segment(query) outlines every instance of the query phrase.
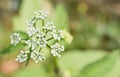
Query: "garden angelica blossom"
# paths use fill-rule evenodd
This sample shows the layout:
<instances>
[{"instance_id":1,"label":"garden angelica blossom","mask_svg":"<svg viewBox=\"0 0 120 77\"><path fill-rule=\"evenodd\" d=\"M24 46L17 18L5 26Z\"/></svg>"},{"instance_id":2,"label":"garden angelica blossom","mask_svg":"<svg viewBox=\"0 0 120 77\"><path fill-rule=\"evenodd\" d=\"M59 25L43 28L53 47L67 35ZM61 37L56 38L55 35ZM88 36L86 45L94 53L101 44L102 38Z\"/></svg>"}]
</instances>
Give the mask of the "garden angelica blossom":
<instances>
[{"instance_id":1,"label":"garden angelica blossom","mask_svg":"<svg viewBox=\"0 0 120 77\"><path fill-rule=\"evenodd\" d=\"M25 49L26 47L25 51L21 50L16 59L16 61L21 62L29 61L26 59L31 59L35 61L36 63L40 61L45 59L44 52L46 51L42 51L43 47L45 50L45 48L49 48L51 50L49 50L51 54L55 57L61 57L61 52L65 51L64 50L64 46L59 44L59 43L63 37L62 32L62 30L57 30L53 23L54 22L46 22L45 20L48 16L48 12L47 12L43 10L41 11L36 11L34 16L30 19L28 20L27 25L28 23L27 39L23 39L20 35L20 33L14 33L10 36L11 40L11 44L16 45L20 42L24 43L26 45ZM39 20L42 24L40 25L36 25L36 24Z\"/></svg>"}]
</instances>

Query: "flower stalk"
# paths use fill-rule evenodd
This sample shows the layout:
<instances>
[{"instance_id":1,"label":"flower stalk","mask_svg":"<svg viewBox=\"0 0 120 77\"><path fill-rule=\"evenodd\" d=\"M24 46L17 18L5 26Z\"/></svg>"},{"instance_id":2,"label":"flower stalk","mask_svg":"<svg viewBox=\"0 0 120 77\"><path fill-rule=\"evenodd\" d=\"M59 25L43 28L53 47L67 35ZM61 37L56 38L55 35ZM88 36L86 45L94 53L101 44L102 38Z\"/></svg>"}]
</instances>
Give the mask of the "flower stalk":
<instances>
[{"instance_id":1,"label":"flower stalk","mask_svg":"<svg viewBox=\"0 0 120 77\"><path fill-rule=\"evenodd\" d=\"M53 62L54 68L55 77L63 77L60 69L58 65L57 60L54 56L53 58Z\"/></svg>"}]
</instances>

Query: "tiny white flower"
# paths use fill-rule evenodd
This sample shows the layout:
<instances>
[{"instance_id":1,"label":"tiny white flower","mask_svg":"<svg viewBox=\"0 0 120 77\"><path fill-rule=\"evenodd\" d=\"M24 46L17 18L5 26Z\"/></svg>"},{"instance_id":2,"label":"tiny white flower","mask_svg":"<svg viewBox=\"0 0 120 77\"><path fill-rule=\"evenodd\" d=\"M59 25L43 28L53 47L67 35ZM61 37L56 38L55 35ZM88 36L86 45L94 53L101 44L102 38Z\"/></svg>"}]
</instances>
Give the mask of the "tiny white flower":
<instances>
[{"instance_id":1,"label":"tiny white flower","mask_svg":"<svg viewBox=\"0 0 120 77\"><path fill-rule=\"evenodd\" d=\"M32 35L36 34L37 31L35 27L34 26L30 26L29 28L28 26L28 35L30 36L34 36Z\"/></svg>"},{"instance_id":2,"label":"tiny white flower","mask_svg":"<svg viewBox=\"0 0 120 77\"><path fill-rule=\"evenodd\" d=\"M35 11L35 17L38 19L43 19L47 18L49 13L47 11L43 10L41 11Z\"/></svg>"},{"instance_id":3,"label":"tiny white flower","mask_svg":"<svg viewBox=\"0 0 120 77\"><path fill-rule=\"evenodd\" d=\"M53 30L52 33L53 38L56 40L60 41L61 39L62 38L63 38L62 30Z\"/></svg>"},{"instance_id":4,"label":"tiny white flower","mask_svg":"<svg viewBox=\"0 0 120 77\"><path fill-rule=\"evenodd\" d=\"M35 39L33 37L32 40L28 40L25 42L28 46L30 49L30 46L32 50L36 49L38 47Z\"/></svg>"},{"instance_id":5,"label":"tiny white flower","mask_svg":"<svg viewBox=\"0 0 120 77\"><path fill-rule=\"evenodd\" d=\"M51 54L54 56L56 56L60 58L61 56L59 53L54 50L51 50Z\"/></svg>"},{"instance_id":6,"label":"tiny white flower","mask_svg":"<svg viewBox=\"0 0 120 77\"><path fill-rule=\"evenodd\" d=\"M55 29L55 26L53 26L53 22L47 22L43 28L47 30L51 31Z\"/></svg>"},{"instance_id":7,"label":"tiny white flower","mask_svg":"<svg viewBox=\"0 0 120 77\"><path fill-rule=\"evenodd\" d=\"M30 19L27 21L28 26L30 27L34 26L35 22L36 24L36 19L34 17Z\"/></svg>"},{"instance_id":8,"label":"tiny white flower","mask_svg":"<svg viewBox=\"0 0 120 77\"><path fill-rule=\"evenodd\" d=\"M47 41L45 38L40 38L37 40L37 44L41 47L46 47Z\"/></svg>"},{"instance_id":9,"label":"tiny white flower","mask_svg":"<svg viewBox=\"0 0 120 77\"><path fill-rule=\"evenodd\" d=\"M55 43L55 44L51 46L51 53L54 57L55 56L61 57L60 52L63 52L64 50L64 46L57 43Z\"/></svg>"},{"instance_id":10,"label":"tiny white flower","mask_svg":"<svg viewBox=\"0 0 120 77\"><path fill-rule=\"evenodd\" d=\"M25 51L21 50L16 59L16 61L20 62L24 62L27 61L28 57L28 55L29 51Z\"/></svg>"},{"instance_id":11,"label":"tiny white flower","mask_svg":"<svg viewBox=\"0 0 120 77\"><path fill-rule=\"evenodd\" d=\"M32 51L30 58L31 57L37 64L37 62L45 59L44 54L36 50Z\"/></svg>"},{"instance_id":12,"label":"tiny white flower","mask_svg":"<svg viewBox=\"0 0 120 77\"><path fill-rule=\"evenodd\" d=\"M10 36L11 42L11 44L16 45L20 42L21 39L20 34L21 33L14 33Z\"/></svg>"},{"instance_id":13,"label":"tiny white flower","mask_svg":"<svg viewBox=\"0 0 120 77\"><path fill-rule=\"evenodd\" d=\"M59 51L57 52L63 52L64 50L64 46L62 44L59 48Z\"/></svg>"},{"instance_id":14,"label":"tiny white flower","mask_svg":"<svg viewBox=\"0 0 120 77\"><path fill-rule=\"evenodd\" d=\"M44 37L45 35L45 33L39 30L38 30L35 36L36 37Z\"/></svg>"}]
</instances>

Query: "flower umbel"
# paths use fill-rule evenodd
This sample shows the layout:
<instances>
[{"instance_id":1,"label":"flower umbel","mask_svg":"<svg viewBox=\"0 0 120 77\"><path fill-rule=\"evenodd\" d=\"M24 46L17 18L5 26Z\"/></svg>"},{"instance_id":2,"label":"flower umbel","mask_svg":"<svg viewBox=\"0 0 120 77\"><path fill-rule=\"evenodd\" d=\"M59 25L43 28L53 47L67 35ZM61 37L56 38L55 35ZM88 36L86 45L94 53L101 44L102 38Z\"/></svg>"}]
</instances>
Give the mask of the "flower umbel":
<instances>
[{"instance_id":1,"label":"flower umbel","mask_svg":"<svg viewBox=\"0 0 120 77\"><path fill-rule=\"evenodd\" d=\"M63 37L62 32L62 30L57 30L53 23L54 22L45 22L45 20L48 16L49 13L47 11L41 10L43 11L36 11L34 16L30 19L29 19L27 23L28 25L27 37L29 38L26 39L22 38L20 33L14 33L10 36L11 40L11 44L14 45L16 45L21 42L22 43L24 43L26 45L25 50L26 51L21 50L16 59L16 61L20 62L24 62L29 60L30 58L36 62L37 64L40 61L45 59L44 52L46 52L41 50L44 48L49 48L51 53L54 57L61 57L61 52L65 51L64 50L64 46L59 44L59 43ZM38 26L37 25L36 23L38 22L39 20L42 24ZM52 39L52 43L51 41ZM54 40L54 44L53 42Z\"/></svg>"},{"instance_id":2,"label":"flower umbel","mask_svg":"<svg viewBox=\"0 0 120 77\"><path fill-rule=\"evenodd\" d=\"M41 10L37 11L35 11L35 15L36 19L43 19L43 20L48 17L48 13L49 14L47 11L43 10L39 11Z\"/></svg>"},{"instance_id":3,"label":"flower umbel","mask_svg":"<svg viewBox=\"0 0 120 77\"><path fill-rule=\"evenodd\" d=\"M53 38L56 40L60 41L61 39L62 37L63 39L62 30L53 30L52 33Z\"/></svg>"},{"instance_id":4,"label":"flower umbel","mask_svg":"<svg viewBox=\"0 0 120 77\"><path fill-rule=\"evenodd\" d=\"M47 22L43 28L47 30L51 31L55 29L55 26L53 26L53 22Z\"/></svg>"},{"instance_id":5,"label":"flower umbel","mask_svg":"<svg viewBox=\"0 0 120 77\"><path fill-rule=\"evenodd\" d=\"M42 48L42 47L46 47L47 42L45 38L40 38L37 40L37 44Z\"/></svg>"},{"instance_id":6,"label":"flower umbel","mask_svg":"<svg viewBox=\"0 0 120 77\"><path fill-rule=\"evenodd\" d=\"M10 36L11 42L11 44L16 45L20 42L21 39L20 34L21 33L14 33Z\"/></svg>"},{"instance_id":7,"label":"flower umbel","mask_svg":"<svg viewBox=\"0 0 120 77\"><path fill-rule=\"evenodd\" d=\"M64 51L64 46L57 43L55 43L55 44L51 46L51 54L54 56L61 57L60 53Z\"/></svg>"},{"instance_id":8,"label":"flower umbel","mask_svg":"<svg viewBox=\"0 0 120 77\"><path fill-rule=\"evenodd\" d=\"M37 62L45 59L44 54L36 50L34 50L31 54L30 58L31 57L37 64Z\"/></svg>"},{"instance_id":9,"label":"flower umbel","mask_svg":"<svg viewBox=\"0 0 120 77\"><path fill-rule=\"evenodd\" d=\"M29 51L24 51L22 49L16 59L16 61L21 62L27 61L28 57L28 55Z\"/></svg>"}]
</instances>

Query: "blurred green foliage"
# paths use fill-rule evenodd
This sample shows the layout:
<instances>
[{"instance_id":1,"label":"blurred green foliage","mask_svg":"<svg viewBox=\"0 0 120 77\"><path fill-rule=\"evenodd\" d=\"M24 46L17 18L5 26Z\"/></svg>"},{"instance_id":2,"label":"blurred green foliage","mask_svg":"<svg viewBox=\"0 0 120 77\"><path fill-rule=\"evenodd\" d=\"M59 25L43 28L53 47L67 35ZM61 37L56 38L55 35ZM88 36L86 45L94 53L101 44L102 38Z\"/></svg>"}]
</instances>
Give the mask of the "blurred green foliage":
<instances>
[{"instance_id":1,"label":"blurred green foliage","mask_svg":"<svg viewBox=\"0 0 120 77\"><path fill-rule=\"evenodd\" d=\"M58 61L59 66L62 71L63 75L63 77L94 77L92 76L97 77L119 77L120 73L119 75L120 67L119 69L120 59L119 54L118 52L120 51L116 51L112 53L105 53L104 51L96 50L83 51L77 50L73 50L75 51L66 52L68 53L63 54L62 58ZM16 73L11 76L14 77L27 77L25 76L34 77L32 76L39 77L46 77L51 76L49 77L54 77L53 69L49 69L52 71L50 72L49 73L47 69L46 68L46 63L50 68L51 66L51 62L47 61L49 62L43 62L39 64L34 64L33 66L33 64L28 67L24 67L17 71L16 72Z\"/></svg>"}]
</instances>

